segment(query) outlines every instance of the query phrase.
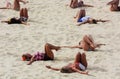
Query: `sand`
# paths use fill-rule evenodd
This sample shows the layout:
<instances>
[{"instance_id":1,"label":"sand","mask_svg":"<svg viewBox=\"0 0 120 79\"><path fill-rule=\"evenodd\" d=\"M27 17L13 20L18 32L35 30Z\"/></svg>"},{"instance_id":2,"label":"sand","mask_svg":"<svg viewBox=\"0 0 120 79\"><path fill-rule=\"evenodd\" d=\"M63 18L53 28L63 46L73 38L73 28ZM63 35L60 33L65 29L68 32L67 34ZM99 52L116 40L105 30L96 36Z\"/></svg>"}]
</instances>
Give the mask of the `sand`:
<instances>
[{"instance_id":1,"label":"sand","mask_svg":"<svg viewBox=\"0 0 120 79\"><path fill-rule=\"evenodd\" d=\"M87 24L80 26L76 26L76 24L72 18L76 15L77 11L81 9L82 8L73 9L69 8L66 4L69 4L70 0L29 0L29 4L23 5L21 2L21 7L27 7L29 11L29 26L23 25L13 24L15 25L9 25L4 23L0 23L0 79L120 79L120 59L119 55L120 47L120 30L119 32L120 26L119 28L120 23L119 21L120 17L120 13L118 12L113 12L109 11L109 7L105 4L111 0L85 0L85 4L86 3L96 6L93 8L85 8L88 15L95 18L102 19L111 20L110 22L94 24ZM55 60L53 61L39 61L35 62L31 65L27 65L27 62L22 61L20 56L24 53L29 53L33 54L35 52L40 51L44 51L44 47L45 43L51 43L51 44L60 46L65 45L77 45L78 43L82 38L82 37L87 34L91 34L94 38L96 42L101 43L105 43L106 45L98 49L94 52L85 52L87 56L88 64L88 69L90 76L83 75L78 73L73 73L69 74L61 73L57 71L50 70L45 67L45 65L48 65L59 68L65 65L74 61L75 56L77 52L84 52L83 50L79 49L68 49L62 48L62 49L58 51L54 51L55 56ZM19 12L12 10L0 10L0 21L5 20L12 17L19 17ZM1 3L0 7L4 6L6 1L2 0L1 0L0 5ZM10 0L11 2L14 0Z\"/></svg>"}]
</instances>

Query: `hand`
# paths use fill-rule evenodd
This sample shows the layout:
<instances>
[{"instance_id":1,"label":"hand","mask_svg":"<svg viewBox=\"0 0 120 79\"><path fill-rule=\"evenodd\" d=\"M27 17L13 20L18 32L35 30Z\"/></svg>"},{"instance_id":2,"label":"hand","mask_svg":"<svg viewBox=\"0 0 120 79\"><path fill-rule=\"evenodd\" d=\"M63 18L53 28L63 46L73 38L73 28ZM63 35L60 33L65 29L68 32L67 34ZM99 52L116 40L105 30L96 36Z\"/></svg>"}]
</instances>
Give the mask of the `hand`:
<instances>
[{"instance_id":1,"label":"hand","mask_svg":"<svg viewBox=\"0 0 120 79\"><path fill-rule=\"evenodd\" d=\"M88 75L89 71L86 71L85 74Z\"/></svg>"},{"instance_id":2,"label":"hand","mask_svg":"<svg viewBox=\"0 0 120 79\"><path fill-rule=\"evenodd\" d=\"M90 71L86 71L82 72L82 74L89 75L88 72Z\"/></svg>"},{"instance_id":3,"label":"hand","mask_svg":"<svg viewBox=\"0 0 120 79\"><path fill-rule=\"evenodd\" d=\"M31 63L26 64L29 65L31 65Z\"/></svg>"}]
</instances>

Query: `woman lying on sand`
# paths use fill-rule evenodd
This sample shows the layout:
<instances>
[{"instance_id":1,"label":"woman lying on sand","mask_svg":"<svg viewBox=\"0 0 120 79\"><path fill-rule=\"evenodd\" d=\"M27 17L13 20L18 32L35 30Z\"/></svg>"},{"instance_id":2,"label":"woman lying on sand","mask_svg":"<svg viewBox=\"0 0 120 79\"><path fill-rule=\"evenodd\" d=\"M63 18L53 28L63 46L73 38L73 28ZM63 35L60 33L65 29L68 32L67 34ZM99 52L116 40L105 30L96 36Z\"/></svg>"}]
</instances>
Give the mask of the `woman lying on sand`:
<instances>
[{"instance_id":1,"label":"woman lying on sand","mask_svg":"<svg viewBox=\"0 0 120 79\"><path fill-rule=\"evenodd\" d=\"M20 18L18 18L14 17L6 21L2 21L0 22L11 24L23 24L27 25L28 15L28 10L26 8L22 8L20 11Z\"/></svg>"},{"instance_id":2,"label":"woman lying on sand","mask_svg":"<svg viewBox=\"0 0 120 79\"><path fill-rule=\"evenodd\" d=\"M29 61L28 64L29 65L33 63L34 61L38 61L42 60L45 61L50 60L54 60L54 55L52 51L52 50L56 50L56 51L60 49L60 47L59 46L55 46L48 43L46 43L45 46L45 53L42 53L38 52L33 55L32 55L28 53L22 55L23 62L24 61Z\"/></svg>"},{"instance_id":3,"label":"woman lying on sand","mask_svg":"<svg viewBox=\"0 0 120 79\"><path fill-rule=\"evenodd\" d=\"M62 72L63 73L68 73L77 72L81 74L85 74L88 75L88 71L84 71L87 69L87 62L85 53L82 53L82 54L79 52L78 52L75 59L74 63L69 63L68 65L61 68L54 68L50 66L45 66L49 69L50 69Z\"/></svg>"},{"instance_id":4,"label":"woman lying on sand","mask_svg":"<svg viewBox=\"0 0 120 79\"><path fill-rule=\"evenodd\" d=\"M71 0L71 2L69 6L72 8L85 7L94 7L91 5L83 4L85 3L81 0L80 1L76 0Z\"/></svg>"},{"instance_id":5,"label":"woman lying on sand","mask_svg":"<svg viewBox=\"0 0 120 79\"><path fill-rule=\"evenodd\" d=\"M81 10L77 13L76 17L74 17L79 24L76 24L79 26L83 24L89 23L92 24L97 24L97 22L106 22L110 20L103 20L99 19L99 20L91 18L90 16L86 16L86 11L83 9Z\"/></svg>"},{"instance_id":6,"label":"woman lying on sand","mask_svg":"<svg viewBox=\"0 0 120 79\"><path fill-rule=\"evenodd\" d=\"M91 35L85 35L81 41L80 40L79 45L73 46L63 46L61 47L68 48L79 48L84 50L85 51L94 51L96 47L97 48L101 46L102 45L106 45L104 44L98 44L94 43L94 41Z\"/></svg>"},{"instance_id":7,"label":"woman lying on sand","mask_svg":"<svg viewBox=\"0 0 120 79\"><path fill-rule=\"evenodd\" d=\"M21 10L20 9L20 3L18 2L21 2L25 4L29 2L28 1L22 0L14 0L14 4L13 5L9 2L6 0L7 4L6 7L4 7L0 8L1 9L13 9L17 11Z\"/></svg>"},{"instance_id":8,"label":"woman lying on sand","mask_svg":"<svg viewBox=\"0 0 120 79\"><path fill-rule=\"evenodd\" d=\"M113 0L109 2L108 1L107 5L111 5L111 6L110 10L113 11L120 11L120 6L118 6L119 4L119 0Z\"/></svg>"}]
</instances>

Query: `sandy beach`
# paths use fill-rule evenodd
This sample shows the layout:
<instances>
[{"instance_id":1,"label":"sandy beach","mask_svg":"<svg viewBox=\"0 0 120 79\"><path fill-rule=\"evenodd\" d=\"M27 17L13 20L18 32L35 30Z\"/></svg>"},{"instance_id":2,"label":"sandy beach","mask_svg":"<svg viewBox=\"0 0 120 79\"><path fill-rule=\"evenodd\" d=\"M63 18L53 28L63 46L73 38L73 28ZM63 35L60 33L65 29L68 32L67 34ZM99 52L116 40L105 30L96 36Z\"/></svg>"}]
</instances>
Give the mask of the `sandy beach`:
<instances>
[{"instance_id":1,"label":"sandy beach","mask_svg":"<svg viewBox=\"0 0 120 79\"><path fill-rule=\"evenodd\" d=\"M82 8L72 9L65 5L70 3L70 0L29 0L29 3L25 5L21 3L21 7L27 7L29 12L29 18L28 22L30 25L15 24L11 25L6 24L0 22L0 79L120 79L120 59L119 55L120 47L120 26L119 28L120 22L119 23L120 17L120 13L118 12L112 12L109 10L110 6L105 5L111 0L84 0L85 3L92 5L96 7L90 8L85 8L86 11L89 16L100 19L110 20L111 21L105 23L91 24L85 24L80 26L76 26L76 24L74 21L73 17L76 15L77 11L81 9ZM61 73L57 71L50 70L45 67L45 65L48 65L59 68L73 62L75 57L76 53L80 52L84 52L82 49L74 49L62 48L62 49L58 51L54 51L55 59L54 61L39 61L35 62L31 65L27 65L27 61L25 61L25 62L21 60L21 55L24 53L29 53L34 54L34 52L40 51L44 51L44 47L45 43L51 43L51 44L60 46L65 45L77 45L78 43L82 38L82 37L87 34L91 34L94 38L97 43L104 43L107 45L101 47L95 51L89 51L84 53L86 53L88 62L88 70L90 75L88 76L82 74L76 73L71 73L69 74L65 73ZM19 13L18 11L10 10L2 10L1 8L0 13L0 21L5 20L12 17L19 17ZM5 0L1 0L0 4L0 8L1 7L5 6ZM11 3L14 0L10 0Z\"/></svg>"}]
</instances>

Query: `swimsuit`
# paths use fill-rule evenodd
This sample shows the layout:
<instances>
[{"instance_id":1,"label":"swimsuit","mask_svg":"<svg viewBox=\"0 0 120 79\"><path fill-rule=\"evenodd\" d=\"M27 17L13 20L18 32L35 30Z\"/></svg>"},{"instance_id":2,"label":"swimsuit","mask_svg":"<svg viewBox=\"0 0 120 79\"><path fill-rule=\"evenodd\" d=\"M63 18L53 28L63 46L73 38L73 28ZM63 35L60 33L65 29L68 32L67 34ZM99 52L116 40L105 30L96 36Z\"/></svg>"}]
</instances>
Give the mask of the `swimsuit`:
<instances>
[{"instance_id":1,"label":"swimsuit","mask_svg":"<svg viewBox=\"0 0 120 79\"><path fill-rule=\"evenodd\" d=\"M23 22L27 22L28 18L24 17L20 17L19 20Z\"/></svg>"},{"instance_id":2,"label":"swimsuit","mask_svg":"<svg viewBox=\"0 0 120 79\"><path fill-rule=\"evenodd\" d=\"M8 23L9 24L21 24L22 23L19 19L13 18L12 17Z\"/></svg>"},{"instance_id":3,"label":"swimsuit","mask_svg":"<svg viewBox=\"0 0 120 79\"><path fill-rule=\"evenodd\" d=\"M83 22L87 21L90 17L91 16L86 16L81 18L77 21L79 22Z\"/></svg>"},{"instance_id":4,"label":"swimsuit","mask_svg":"<svg viewBox=\"0 0 120 79\"><path fill-rule=\"evenodd\" d=\"M54 60L50 58L46 53L38 52L34 54L35 56L34 57L35 61L44 60Z\"/></svg>"},{"instance_id":5,"label":"swimsuit","mask_svg":"<svg viewBox=\"0 0 120 79\"><path fill-rule=\"evenodd\" d=\"M10 19L8 23L9 24L22 24L22 22L26 22L27 20L27 18L25 17L20 17L19 19L13 18Z\"/></svg>"},{"instance_id":6,"label":"swimsuit","mask_svg":"<svg viewBox=\"0 0 120 79\"><path fill-rule=\"evenodd\" d=\"M38 52L34 54L35 56L34 57L35 61L44 60L44 53L43 53Z\"/></svg>"},{"instance_id":7,"label":"swimsuit","mask_svg":"<svg viewBox=\"0 0 120 79\"><path fill-rule=\"evenodd\" d=\"M85 71L86 69L86 68L83 64L79 63L79 66L81 70Z\"/></svg>"}]
</instances>

